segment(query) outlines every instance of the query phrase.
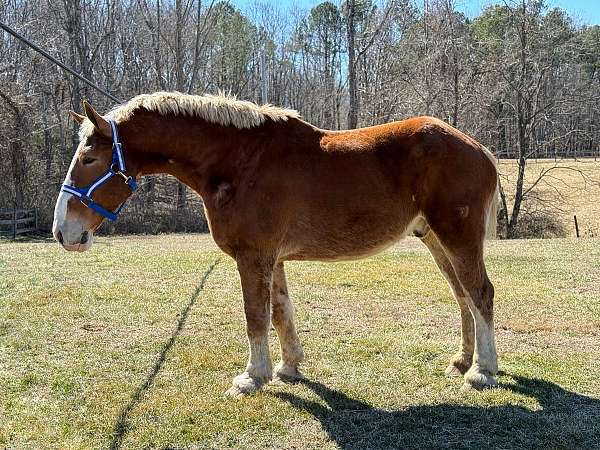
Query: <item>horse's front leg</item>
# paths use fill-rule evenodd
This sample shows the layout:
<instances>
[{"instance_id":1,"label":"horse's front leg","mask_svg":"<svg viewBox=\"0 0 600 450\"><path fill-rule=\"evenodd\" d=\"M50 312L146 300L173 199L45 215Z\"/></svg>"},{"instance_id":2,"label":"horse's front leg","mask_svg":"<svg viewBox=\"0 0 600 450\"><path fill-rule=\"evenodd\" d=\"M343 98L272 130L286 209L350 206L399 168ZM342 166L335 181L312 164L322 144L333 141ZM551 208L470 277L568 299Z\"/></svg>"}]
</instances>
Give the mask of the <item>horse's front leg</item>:
<instances>
[{"instance_id":1,"label":"horse's front leg","mask_svg":"<svg viewBox=\"0 0 600 450\"><path fill-rule=\"evenodd\" d=\"M232 396L238 396L255 392L272 379L272 365L269 352L268 335L270 324L270 291L274 260L263 255L251 254L236 255L237 266L240 276L242 288L249 346L249 358L245 372L235 377L231 387L225 394Z\"/></svg>"},{"instance_id":2,"label":"horse's front leg","mask_svg":"<svg viewBox=\"0 0 600 450\"><path fill-rule=\"evenodd\" d=\"M283 263L280 262L275 265L273 273L273 280L271 290L271 298L272 320L280 341L282 359L274 370L274 379L287 382L292 382L304 378L298 368L304 357L304 353L297 334L294 322L294 309L289 297L288 290Z\"/></svg>"}]
</instances>

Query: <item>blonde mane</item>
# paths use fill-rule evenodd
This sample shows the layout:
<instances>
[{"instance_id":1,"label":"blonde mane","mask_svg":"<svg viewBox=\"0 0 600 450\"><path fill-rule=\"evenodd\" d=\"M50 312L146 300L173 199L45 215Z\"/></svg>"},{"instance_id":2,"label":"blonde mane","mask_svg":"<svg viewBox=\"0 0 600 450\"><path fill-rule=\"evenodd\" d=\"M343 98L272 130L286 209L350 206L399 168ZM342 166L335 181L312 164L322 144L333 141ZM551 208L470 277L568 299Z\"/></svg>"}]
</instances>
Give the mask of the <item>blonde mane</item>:
<instances>
[{"instance_id":1,"label":"blonde mane","mask_svg":"<svg viewBox=\"0 0 600 450\"><path fill-rule=\"evenodd\" d=\"M231 126L241 129L247 129L262 125L267 119L277 122L282 122L292 118L300 118L299 113L295 110L276 107L269 104L261 106L249 101L238 100L233 96L220 93L216 95L190 95L177 92L154 92L156 93L138 95L127 102L116 107L105 116L114 120L118 123L127 120L138 110L143 109L163 115L181 115L201 118L208 122L224 126ZM89 135L93 130L93 126L89 120L82 123L81 135Z\"/></svg>"}]
</instances>

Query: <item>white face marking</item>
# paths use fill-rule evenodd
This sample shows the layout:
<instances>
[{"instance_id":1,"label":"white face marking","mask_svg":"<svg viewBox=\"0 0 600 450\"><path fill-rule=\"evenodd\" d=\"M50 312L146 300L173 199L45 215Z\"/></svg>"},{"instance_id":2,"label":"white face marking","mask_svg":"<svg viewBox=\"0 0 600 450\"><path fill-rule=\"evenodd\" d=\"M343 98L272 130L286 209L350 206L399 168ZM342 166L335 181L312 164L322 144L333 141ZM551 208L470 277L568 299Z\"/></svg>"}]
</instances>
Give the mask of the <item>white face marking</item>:
<instances>
[{"instance_id":1,"label":"white face marking","mask_svg":"<svg viewBox=\"0 0 600 450\"><path fill-rule=\"evenodd\" d=\"M68 250L84 251L90 248L92 241L92 232L88 230L88 227L83 224L78 217L68 219L68 202L72 195L62 191L59 194L55 207L52 231L55 238L58 240L58 234L59 230L63 239L63 247ZM77 161L81 144L75 152L63 184L72 184L71 173ZM86 231L90 232L88 240L85 245L79 243L82 235Z\"/></svg>"},{"instance_id":2,"label":"white face marking","mask_svg":"<svg viewBox=\"0 0 600 450\"><path fill-rule=\"evenodd\" d=\"M55 207L54 213L53 228L53 233L58 230L60 223L60 225L64 224L66 218L68 199L70 198L70 194L62 191L59 194Z\"/></svg>"},{"instance_id":3,"label":"white face marking","mask_svg":"<svg viewBox=\"0 0 600 450\"><path fill-rule=\"evenodd\" d=\"M67 208L68 201L72 195L65 192L60 191L55 207L54 213L53 228L53 232L59 226L63 226L66 220ZM68 170L63 184L71 184L71 173L76 163L79 152L79 147L75 152Z\"/></svg>"}]
</instances>

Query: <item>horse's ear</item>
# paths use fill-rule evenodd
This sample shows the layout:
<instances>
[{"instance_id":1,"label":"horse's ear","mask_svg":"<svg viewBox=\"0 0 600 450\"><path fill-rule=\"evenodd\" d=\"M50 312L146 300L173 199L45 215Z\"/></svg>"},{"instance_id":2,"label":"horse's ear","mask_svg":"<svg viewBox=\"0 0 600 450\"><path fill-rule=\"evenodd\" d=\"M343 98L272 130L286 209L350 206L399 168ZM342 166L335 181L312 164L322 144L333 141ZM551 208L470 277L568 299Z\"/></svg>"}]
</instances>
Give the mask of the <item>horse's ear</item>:
<instances>
[{"instance_id":1,"label":"horse's ear","mask_svg":"<svg viewBox=\"0 0 600 450\"><path fill-rule=\"evenodd\" d=\"M69 111L70 116L79 124L80 124L85 120L85 116L84 116L73 111Z\"/></svg>"},{"instance_id":2,"label":"horse's ear","mask_svg":"<svg viewBox=\"0 0 600 450\"><path fill-rule=\"evenodd\" d=\"M99 114L95 110L85 99L83 102L83 104L86 116L91 121L95 128L98 132L106 137L110 138L112 135L110 124Z\"/></svg>"}]
</instances>

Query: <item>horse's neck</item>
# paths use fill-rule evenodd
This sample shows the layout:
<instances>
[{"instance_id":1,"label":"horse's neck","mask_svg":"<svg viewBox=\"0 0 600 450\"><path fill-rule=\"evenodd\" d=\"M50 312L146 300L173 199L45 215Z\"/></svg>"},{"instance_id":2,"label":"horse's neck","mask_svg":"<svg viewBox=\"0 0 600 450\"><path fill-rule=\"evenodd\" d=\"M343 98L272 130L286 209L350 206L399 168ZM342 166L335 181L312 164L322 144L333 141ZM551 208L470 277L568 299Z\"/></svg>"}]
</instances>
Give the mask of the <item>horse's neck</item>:
<instances>
[{"instance_id":1,"label":"horse's neck","mask_svg":"<svg viewBox=\"0 0 600 450\"><path fill-rule=\"evenodd\" d=\"M128 142L132 143L140 174L141 175L164 173L174 176L200 193L214 172L228 173L231 177L240 168L249 151L260 151L260 131L251 132L209 123L197 118L164 116L145 112L131 117L123 128L122 137L127 150Z\"/></svg>"}]
</instances>

